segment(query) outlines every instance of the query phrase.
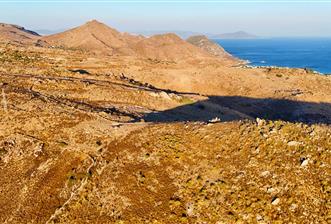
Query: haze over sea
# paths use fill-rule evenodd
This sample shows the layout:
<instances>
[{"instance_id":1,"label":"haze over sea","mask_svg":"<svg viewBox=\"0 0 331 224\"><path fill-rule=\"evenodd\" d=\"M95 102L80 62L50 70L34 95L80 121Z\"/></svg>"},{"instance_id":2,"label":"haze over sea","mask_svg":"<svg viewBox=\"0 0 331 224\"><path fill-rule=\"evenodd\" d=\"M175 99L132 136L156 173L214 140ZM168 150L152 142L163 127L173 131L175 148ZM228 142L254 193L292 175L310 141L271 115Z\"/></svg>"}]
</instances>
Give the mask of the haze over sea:
<instances>
[{"instance_id":1,"label":"haze over sea","mask_svg":"<svg viewBox=\"0 0 331 224\"><path fill-rule=\"evenodd\" d=\"M275 66L297 68L307 68L326 74L331 74L331 38L273 38L271 39L238 40L214 40L218 43L230 53L239 58L250 61L250 65L257 66Z\"/></svg>"}]
</instances>

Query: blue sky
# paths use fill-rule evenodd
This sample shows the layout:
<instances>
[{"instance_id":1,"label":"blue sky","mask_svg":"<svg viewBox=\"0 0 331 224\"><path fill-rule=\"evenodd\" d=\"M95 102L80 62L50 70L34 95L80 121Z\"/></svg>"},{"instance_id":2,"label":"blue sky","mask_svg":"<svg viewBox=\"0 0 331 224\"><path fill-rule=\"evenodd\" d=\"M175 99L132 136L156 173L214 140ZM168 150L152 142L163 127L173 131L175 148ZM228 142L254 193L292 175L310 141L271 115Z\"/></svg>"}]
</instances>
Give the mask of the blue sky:
<instances>
[{"instance_id":1,"label":"blue sky","mask_svg":"<svg viewBox=\"0 0 331 224\"><path fill-rule=\"evenodd\" d=\"M222 33L243 30L261 36L327 36L331 37L331 0L279 0L236 0L232 1L226 0L179 0L108 0L91 1L77 0L39 0L0 0L0 22L17 24L33 30L43 29L56 30L80 25L91 19L97 19L121 31L175 30L194 31L208 33Z\"/></svg>"}]
</instances>

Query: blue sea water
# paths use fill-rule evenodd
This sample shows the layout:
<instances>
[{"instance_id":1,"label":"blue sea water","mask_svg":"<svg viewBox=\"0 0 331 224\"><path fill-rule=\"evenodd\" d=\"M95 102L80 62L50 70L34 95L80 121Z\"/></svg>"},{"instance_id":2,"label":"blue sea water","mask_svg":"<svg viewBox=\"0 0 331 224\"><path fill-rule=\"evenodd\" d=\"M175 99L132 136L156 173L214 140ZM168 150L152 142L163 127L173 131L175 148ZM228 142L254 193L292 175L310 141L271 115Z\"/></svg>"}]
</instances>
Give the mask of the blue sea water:
<instances>
[{"instance_id":1,"label":"blue sea water","mask_svg":"<svg viewBox=\"0 0 331 224\"><path fill-rule=\"evenodd\" d=\"M308 68L326 74L331 74L331 38L299 38L295 39L289 38L288 39L282 38L277 38L273 39L265 39L243 40L214 40L230 53L238 58L250 61L250 65L257 66L275 66L297 68Z\"/></svg>"}]
</instances>

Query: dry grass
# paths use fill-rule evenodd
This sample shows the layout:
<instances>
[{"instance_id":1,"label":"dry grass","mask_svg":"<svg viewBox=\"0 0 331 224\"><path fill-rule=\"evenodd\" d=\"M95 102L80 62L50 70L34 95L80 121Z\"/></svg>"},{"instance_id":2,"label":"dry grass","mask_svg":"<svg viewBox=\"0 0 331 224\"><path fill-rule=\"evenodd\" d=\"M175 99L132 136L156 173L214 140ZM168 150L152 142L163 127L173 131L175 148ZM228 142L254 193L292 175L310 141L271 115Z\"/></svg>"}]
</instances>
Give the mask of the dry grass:
<instances>
[{"instance_id":1,"label":"dry grass","mask_svg":"<svg viewBox=\"0 0 331 224\"><path fill-rule=\"evenodd\" d=\"M157 123L138 122L144 115L156 111L172 110L180 106L188 106L208 97L195 94L185 94L157 89L141 83L151 83L155 86L198 93L239 94L246 96L263 94L295 99L329 102L330 98L328 88L329 78L307 74L302 77L301 71L280 71L244 70L213 65L190 67L186 64L163 64L127 58L101 58L87 53L68 50L0 45L0 83L5 95L7 112L1 104L0 117L0 223L9 223L118 223L330 223L331 128L322 124L311 125L278 121L252 120L238 121L250 117L211 102L204 104L203 111L188 107L187 116L210 111L222 111L221 120L235 115L236 121L211 124L204 122L182 122ZM246 89L250 83L266 86L256 91ZM79 74L69 70L84 69L90 74ZM216 73L225 79L208 81ZM294 88L294 82L302 91L286 91ZM124 79L122 73L129 77L134 76L134 80ZM277 80L275 85L268 78ZM252 74L246 81L243 77ZM226 75L223 69L231 74Z\"/></svg>"}]
</instances>

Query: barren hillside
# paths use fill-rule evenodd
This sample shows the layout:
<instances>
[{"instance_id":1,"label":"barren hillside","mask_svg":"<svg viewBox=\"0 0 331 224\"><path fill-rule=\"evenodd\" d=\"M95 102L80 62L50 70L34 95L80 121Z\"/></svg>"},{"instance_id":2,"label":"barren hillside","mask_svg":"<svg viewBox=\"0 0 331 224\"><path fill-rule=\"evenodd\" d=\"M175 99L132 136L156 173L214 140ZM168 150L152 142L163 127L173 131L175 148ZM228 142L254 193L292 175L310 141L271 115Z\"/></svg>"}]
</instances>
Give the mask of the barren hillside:
<instances>
[{"instance_id":1,"label":"barren hillside","mask_svg":"<svg viewBox=\"0 0 331 224\"><path fill-rule=\"evenodd\" d=\"M8 43L27 44L37 43L37 40L41 38L38 33L28 30L20 26L10 24L0 23L0 42Z\"/></svg>"},{"instance_id":2,"label":"barren hillside","mask_svg":"<svg viewBox=\"0 0 331 224\"><path fill-rule=\"evenodd\" d=\"M207 37L202 35L203 36L192 36L187 39L187 43L188 42L196 46L213 55L217 57L218 57L234 61L239 60L235 58L230 54L224 50L221 46L208 39Z\"/></svg>"},{"instance_id":3,"label":"barren hillside","mask_svg":"<svg viewBox=\"0 0 331 224\"><path fill-rule=\"evenodd\" d=\"M201 59L208 60L213 60L213 55L203 51L196 47L186 42L174 34L157 35L147 38L140 36L131 35L127 33L121 33L95 20L93 20L79 27L54 35L43 37L43 40L54 46L58 46L80 50L84 50L102 53L115 56L130 56L144 58L148 58L154 60L167 60L172 61Z\"/></svg>"},{"instance_id":4,"label":"barren hillside","mask_svg":"<svg viewBox=\"0 0 331 224\"><path fill-rule=\"evenodd\" d=\"M43 40L53 45L58 46L62 46L70 48L101 52L111 55L121 54L130 55L135 54L128 45L127 41L127 37L123 36L117 31L95 20L93 20L79 27L66 31L62 33L52 35L44 37ZM131 38L130 41L135 41L135 38Z\"/></svg>"},{"instance_id":5,"label":"barren hillside","mask_svg":"<svg viewBox=\"0 0 331 224\"><path fill-rule=\"evenodd\" d=\"M79 28L43 39L56 47L0 43L0 218L1 223L258 223L329 223L331 207L330 201L331 179L331 77L317 75L303 69L252 69L228 64L171 34L146 38L120 33L93 20ZM103 49L107 52L95 53Z\"/></svg>"}]
</instances>

